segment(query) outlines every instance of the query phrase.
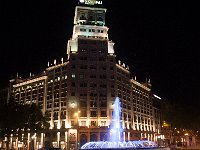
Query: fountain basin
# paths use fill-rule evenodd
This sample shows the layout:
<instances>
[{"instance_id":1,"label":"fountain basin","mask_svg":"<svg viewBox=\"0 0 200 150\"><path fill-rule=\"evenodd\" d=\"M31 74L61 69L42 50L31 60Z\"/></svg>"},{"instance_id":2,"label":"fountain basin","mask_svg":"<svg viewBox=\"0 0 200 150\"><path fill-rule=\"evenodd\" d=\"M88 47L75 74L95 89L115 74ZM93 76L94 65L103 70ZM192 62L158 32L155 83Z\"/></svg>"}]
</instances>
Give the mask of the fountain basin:
<instances>
[{"instance_id":1,"label":"fountain basin","mask_svg":"<svg viewBox=\"0 0 200 150\"><path fill-rule=\"evenodd\" d=\"M89 142L85 144L80 148L83 149L149 149L156 148L158 147L156 143L151 141L145 140L140 141L140 140L138 141L126 141L128 142L124 141L124 142L119 141L115 142L111 141L103 141L93 142Z\"/></svg>"}]
</instances>

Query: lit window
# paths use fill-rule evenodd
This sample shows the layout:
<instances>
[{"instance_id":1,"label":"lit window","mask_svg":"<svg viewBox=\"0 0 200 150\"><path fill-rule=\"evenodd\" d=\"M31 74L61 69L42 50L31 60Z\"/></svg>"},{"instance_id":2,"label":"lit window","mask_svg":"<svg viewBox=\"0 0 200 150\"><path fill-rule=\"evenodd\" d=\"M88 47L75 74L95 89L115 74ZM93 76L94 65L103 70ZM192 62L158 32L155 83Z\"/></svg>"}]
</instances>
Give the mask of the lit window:
<instances>
[{"instance_id":1,"label":"lit window","mask_svg":"<svg viewBox=\"0 0 200 150\"><path fill-rule=\"evenodd\" d=\"M81 121L81 126L86 126L86 121Z\"/></svg>"},{"instance_id":2,"label":"lit window","mask_svg":"<svg viewBox=\"0 0 200 150\"><path fill-rule=\"evenodd\" d=\"M106 126L106 121L101 121L101 126Z\"/></svg>"},{"instance_id":3,"label":"lit window","mask_svg":"<svg viewBox=\"0 0 200 150\"><path fill-rule=\"evenodd\" d=\"M75 74L72 74L72 78L75 78Z\"/></svg>"},{"instance_id":4,"label":"lit window","mask_svg":"<svg viewBox=\"0 0 200 150\"><path fill-rule=\"evenodd\" d=\"M91 121L91 126L97 126L97 122L95 121Z\"/></svg>"}]
</instances>

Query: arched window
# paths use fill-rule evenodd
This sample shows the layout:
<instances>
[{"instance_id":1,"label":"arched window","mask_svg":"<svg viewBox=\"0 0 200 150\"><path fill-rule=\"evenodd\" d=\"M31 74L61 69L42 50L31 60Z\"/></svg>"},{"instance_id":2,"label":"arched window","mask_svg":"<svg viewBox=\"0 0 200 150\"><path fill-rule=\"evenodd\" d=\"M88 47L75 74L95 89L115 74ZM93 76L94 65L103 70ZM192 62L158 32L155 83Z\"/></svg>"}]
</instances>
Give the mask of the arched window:
<instances>
[{"instance_id":1,"label":"arched window","mask_svg":"<svg viewBox=\"0 0 200 150\"><path fill-rule=\"evenodd\" d=\"M80 147L86 143L87 143L87 136L85 134L81 134L80 139Z\"/></svg>"}]
</instances>

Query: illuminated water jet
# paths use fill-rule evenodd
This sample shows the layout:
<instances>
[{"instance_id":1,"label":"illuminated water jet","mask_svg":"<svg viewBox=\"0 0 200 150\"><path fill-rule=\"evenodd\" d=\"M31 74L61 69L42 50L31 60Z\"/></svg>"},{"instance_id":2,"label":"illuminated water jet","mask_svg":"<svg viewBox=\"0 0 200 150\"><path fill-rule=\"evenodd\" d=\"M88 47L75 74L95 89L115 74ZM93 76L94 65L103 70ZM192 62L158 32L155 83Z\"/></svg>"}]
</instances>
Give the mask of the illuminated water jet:
<instances>
[{"instance_id":1,"label":"illuminated water jet","mask_svg":"<svg viewBox=\"0 0 200 150\"><path fill-rule=\"evenodd\" d=\"M117 96L114 103L114 108L112 122L110 128L110 137L112 137L109 141L105 141L89 142L85 144L80 148L83 149L141 149L158 148L156 143L151 141L145 140L139 141L141 140L135 141L122 141L121 137L123 132L121 120L121 107L120 100Z\"/></svg>"}]
</instances>

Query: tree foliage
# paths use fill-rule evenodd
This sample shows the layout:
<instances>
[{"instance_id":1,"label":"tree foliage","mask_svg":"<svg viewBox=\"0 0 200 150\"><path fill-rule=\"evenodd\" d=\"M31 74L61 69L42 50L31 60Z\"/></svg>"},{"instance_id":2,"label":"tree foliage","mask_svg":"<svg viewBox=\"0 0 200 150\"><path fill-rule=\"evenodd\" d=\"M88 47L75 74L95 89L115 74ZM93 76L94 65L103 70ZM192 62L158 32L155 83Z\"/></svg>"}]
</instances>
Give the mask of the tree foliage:
<instances>
[{"instance_id":1,"label":"tree foliage","mask_svg":"<svg viewBox=\"0 0 200 150\"><path fill-rule=\"evenodd\" d=\"M28 131L33 133L36 132L40 132L45 129L48 129L49 127L49 122L48 124L49 119L45 116L47 115L43 115L40 109L34 104L28 105L18 104L16 103L12 100L10 100L10 102L8 104L0 106L0 137L4 137L5 135L9 135L12 133L20 133L21 131L25 132Z\"/></svg>"}]
</instances>

